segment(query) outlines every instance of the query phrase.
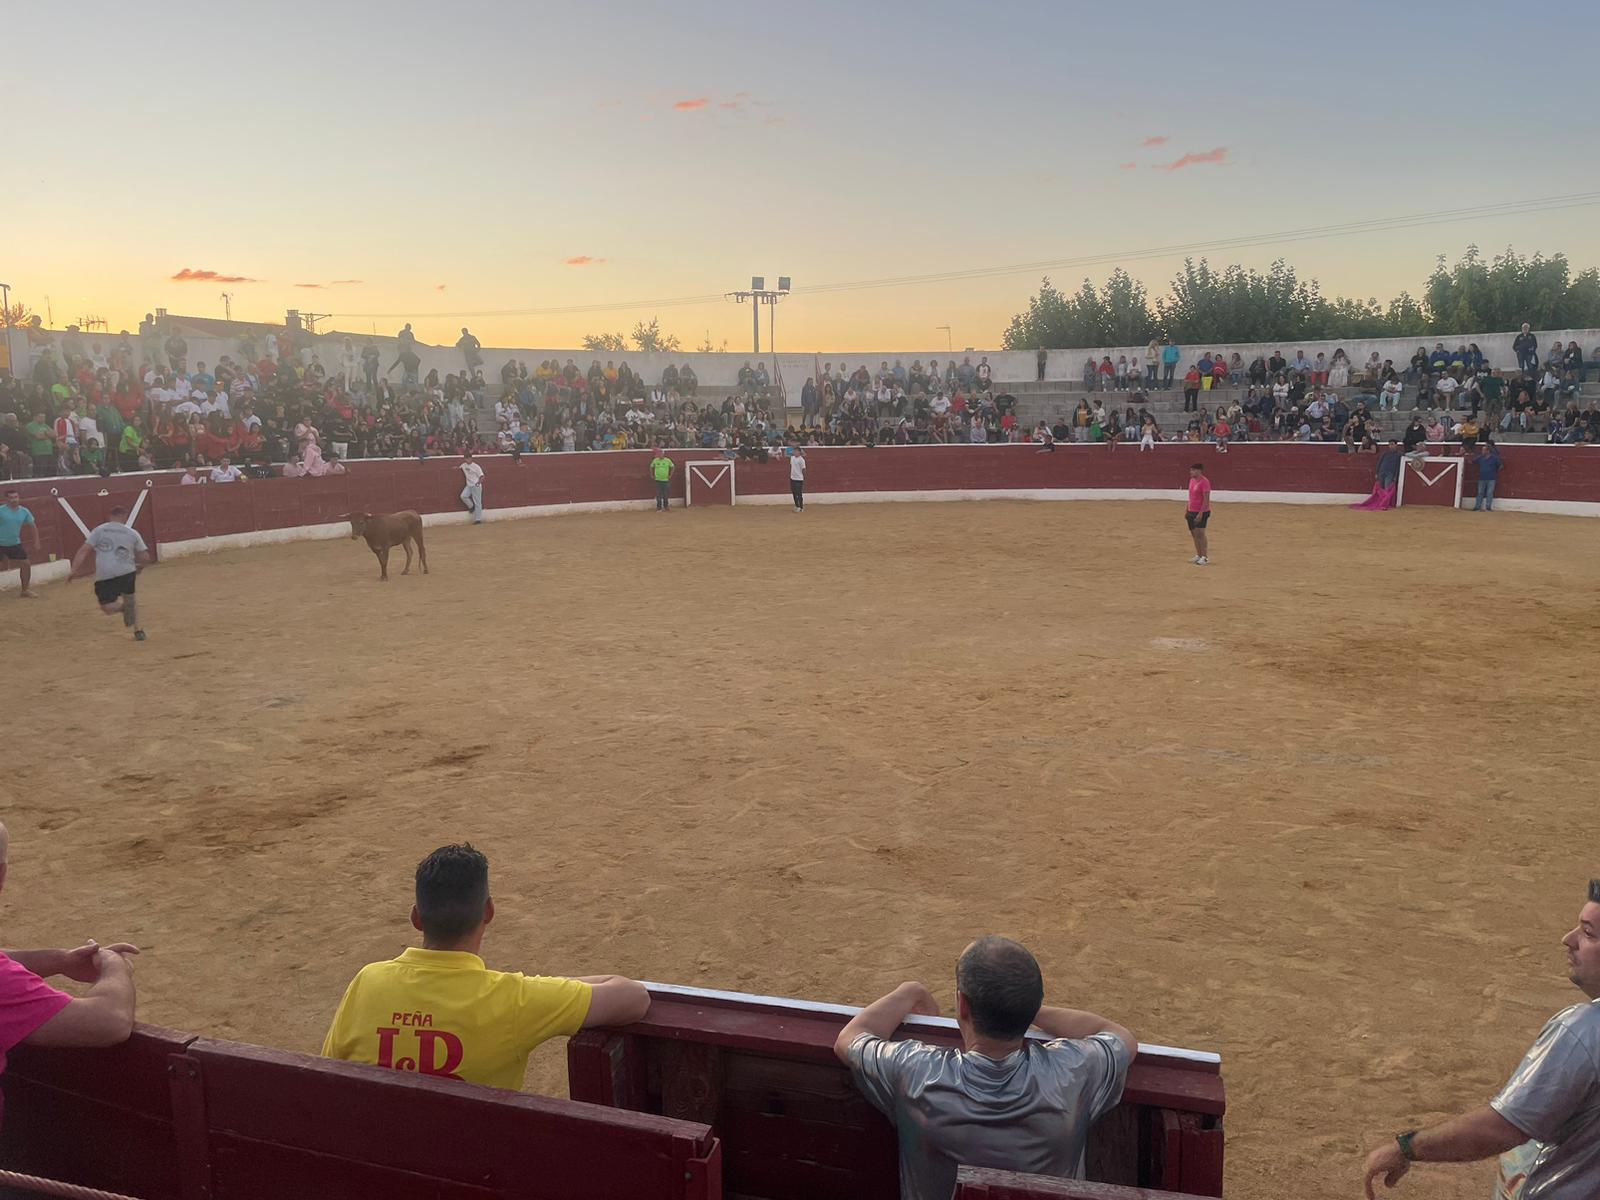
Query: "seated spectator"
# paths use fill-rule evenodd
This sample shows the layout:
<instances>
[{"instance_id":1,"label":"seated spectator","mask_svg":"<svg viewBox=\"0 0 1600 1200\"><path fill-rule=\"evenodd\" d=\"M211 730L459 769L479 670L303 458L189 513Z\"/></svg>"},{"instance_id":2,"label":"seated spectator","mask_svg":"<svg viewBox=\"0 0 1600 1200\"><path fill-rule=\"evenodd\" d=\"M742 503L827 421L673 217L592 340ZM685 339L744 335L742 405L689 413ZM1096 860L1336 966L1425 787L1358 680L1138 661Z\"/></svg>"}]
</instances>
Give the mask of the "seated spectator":
<instances>
[{"instance_id":1,"label":"seated spectator","mask_svg":"<svg viewBox=\"0 0 1600 1200\"><path fill-rule=\"evenodd\" d=\"M346 989L321 1051L326 1056L512 1089L521 1088L528 1054L543 1041L594 1026L627 1024L643 1018L651 998L641 983L617 976L558 978L488 970L479 954L485 933L496 912L489 890L487 857L468 844L441 846L417 866L411 924L423 934L423 948L407 948L399 958L365 966Z\"/></svg>"},{"instance_id":2,"label":"seated spectator","mask_svg":"<svg viewBox=\"0 0 1600 1200\"><path fill-rule=\"evenodd\" d=\"M834 1047L868 1100L891 1120L900 1135L900 1195L903 1200L949 1200L960 1164L1080 1179L1084 1176L1084 1150L1089 1127L1117 1104L1138 1044L1126 1028L1093 1013L1043 1006L1043 977L1034 956L1016 941L987 935L969 945L956 965L957 1013L962 1049L938 1047L914 1040L890 1040L909 1014L938 1015L938 1004L922 984L909 981L861 1011L841 1030ZM1051 1041L1029 1039L1029 1026L1039 1028Z\"/></svg>"},{"instance_id":3,"label":"seated spectator","mask_svg":"<svg viewBox=\"0 0 1600 1200\"><path fill-rule=\"evenodd\" d=\"M8 950L0 955L0 1073L4 1070L6 1054L18 1044L79 1047L106 1047L124 1043L133 1032L136 1000L130 956L138 954L138 948L124 942L101 946L91 940L73 949ZM75 997L50 986L44 980L55 975L91 985L82 997ZM0 825L0 887L4 886L9 838L4 825Z\"/></svg>"}]
</instances>

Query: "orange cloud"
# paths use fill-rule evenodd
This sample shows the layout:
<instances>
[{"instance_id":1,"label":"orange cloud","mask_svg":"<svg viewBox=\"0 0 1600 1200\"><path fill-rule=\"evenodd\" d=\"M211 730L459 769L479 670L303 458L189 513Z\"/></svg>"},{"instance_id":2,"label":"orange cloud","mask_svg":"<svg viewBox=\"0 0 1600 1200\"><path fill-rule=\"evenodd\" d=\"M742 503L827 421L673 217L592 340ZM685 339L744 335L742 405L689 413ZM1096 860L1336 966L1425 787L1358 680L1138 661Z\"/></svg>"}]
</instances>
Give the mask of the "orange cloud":
<instances>
[{"instance_id":1,"label":"orange cloud","mask_svg":"<svg viewBox=\"0 0 1600 1200\"><path fill-rule=\"evenodd\" d=\"M606 262L605 258L597 258L586 255L580 255L567 258L563 265L574 266L597 265Z\"/></svg>"},{"instance_id":2,"label":"orange cloud","mask_svg":"<svg viewBox=\"0 0 1600 1200\"><path fill-rule=\"evenodd\" d=\"M1167 136L1153 136L1145 138L1141 143L1141 146L1148 147L1160 146L1168 143L1171 139Z\"/></svg>"},{"instance_id":3,"label":"orange cloud","mask_svg":"<svg viewBox=\"0 0 1600 1200\"><path fill-rule=\"evenodd\" d=\"M332 281L332 286L351 285L360 285L365 281L358 279L344 279Z\"/></svg>"},{"instance_id":4,"label":"orange cloud","mask_svg":"<svg viewBox=\"0 0 1600 1200\"><path fill-rule=\"evenodd\" d=\"M1194 165L1209 164L1228 165L1228 150L1223 146L1205 152L1197 153L1188 153L1171 163L1163 164L1153 164L1154 170L1175 171Z\"/></svg>"},{"instance_id":5,"label":"orange cloud","mask_svg":"<svg viewBox=\"0 0 1600 1200\"><path fill-rule=\"evenodd\" d=\"M1120 164L1120 170L1133 170L1137 168L1137 163L1130 161L1128 162L1124 162Z\"/></svg>"},{"instance_id":6,"label":"orange cloud","mask_svg":"<svg viewBox=\"0 0 1600 1200\"><path fill-rule=\"evenodd\" d=\"M171 282L213 282L230 283L259 282L259 280L244 276L220 273L209 269L193 269L185 267L170 277Z\"/></svg>"},{"instance_id":7,"label":"orange cloud","mask_svg":"<svg viewBox=\"0 0 1600 1200\"><path fill-rule=\"evenodd\" d=\"M694 99L680 100L673 104L673 109L677 111L691 111L706 108L710 103L709 98L696 98Z\"/></svg>"},{"instance_id":8,"label":"orange cloud","mask_svg":"<svg viewBox=\"0 0 1600 1200\"><path fill-rule=\"evenodd\" d=\"M316 289L320 290L324 288L324 285L319 283L297 283L292 286L297 288L308 289Z\"/></svg>"},{"instance_id":9,"label":"orange cloud","mask_svg":"<svg viewBox=\"0 0 1600 1200\"><path fill-rule=\"evenodd\" d=\"M444 292L446 289L446 284L441 283L436 285L434 290L440 292Z\"/></svg>"}]
</instances>

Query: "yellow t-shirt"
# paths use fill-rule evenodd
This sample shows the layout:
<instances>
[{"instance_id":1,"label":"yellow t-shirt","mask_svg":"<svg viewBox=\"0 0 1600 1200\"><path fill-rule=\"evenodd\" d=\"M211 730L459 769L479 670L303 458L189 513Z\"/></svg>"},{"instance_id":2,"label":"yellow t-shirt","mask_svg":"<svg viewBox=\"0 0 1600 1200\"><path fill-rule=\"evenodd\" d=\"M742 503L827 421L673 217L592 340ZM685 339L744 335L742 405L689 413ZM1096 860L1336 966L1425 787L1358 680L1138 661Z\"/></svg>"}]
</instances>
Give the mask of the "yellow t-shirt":
<instances>
[{"instance_id":1,"label":"yellow t-shirt","mask_svg":"<svg viewBox=\"0 0 1600 1200\"><path fill-rule=\"evenodd\" d=\"M467 952L429 950L412 947L396 959L369 964L349 984L322 1047L322 1055L516 1090L521 1087L529 1053L548 1038L578 1033L588 1014L593 988L576 980L487 970L481 957Z\"/></svg>"}]
</instances>

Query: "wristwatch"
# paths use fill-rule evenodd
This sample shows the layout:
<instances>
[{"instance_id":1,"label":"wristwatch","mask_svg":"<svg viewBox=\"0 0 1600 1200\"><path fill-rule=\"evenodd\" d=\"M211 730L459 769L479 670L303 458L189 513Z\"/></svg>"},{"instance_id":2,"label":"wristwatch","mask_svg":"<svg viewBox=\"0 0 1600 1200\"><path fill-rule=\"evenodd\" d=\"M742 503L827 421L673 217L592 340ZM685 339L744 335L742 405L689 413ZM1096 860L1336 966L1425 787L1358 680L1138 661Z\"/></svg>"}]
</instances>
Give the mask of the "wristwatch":
<instances>
[{"instance_id":1,"label":"wristwatch","mask_svg":"<svg viewBox=\"0 0 1600 1200\"><path fill-rule=\"evenodd\" d=\"M1396 1141L1403 1158L1410 1163L1416 1160L1412 1144L1414 1138L1419 1131L1414 1129L1396 1134Z\"/></svg>"}]
</instances>

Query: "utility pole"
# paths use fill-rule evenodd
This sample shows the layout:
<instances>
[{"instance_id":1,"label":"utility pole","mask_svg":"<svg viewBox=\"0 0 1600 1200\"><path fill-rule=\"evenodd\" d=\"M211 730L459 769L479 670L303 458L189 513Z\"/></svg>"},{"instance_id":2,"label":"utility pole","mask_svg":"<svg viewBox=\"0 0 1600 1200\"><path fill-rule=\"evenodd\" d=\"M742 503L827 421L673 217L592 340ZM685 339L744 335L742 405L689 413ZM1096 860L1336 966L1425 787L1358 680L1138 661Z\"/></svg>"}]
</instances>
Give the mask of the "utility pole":
<instances>
[{"instance_id":1,"label":"utility pole","mask_svg":"<svg viewBox=\"0 0 1600 1200\"><path fill-rule=\"evenodd\" d=\"M224 302L225 310L225 320L231 323L231 304L232 294L228 292L224 292L220 294Z\"/></svg>"},{"instance_id":2,"label":"utility pole","mask_svg":"<svg viewBox=\"0 0 1600 1200\"><path fill-rule=\"evenodd\" d=\"M773 307L790 293L790 277L779 277L777 290L766 290L764 277L753 277L750 289L726 293L725 297L741 303L750 302L752 306L753 353L759 357L759 311L763 304ZM775 351L775 310L771 315L772 331L771 346Z\"/></svg>"},{"instance_id":3,"label":"utility pole","mask_svg":"<svg viewBox=\"0 0 1600 1200\"><path fill-rule=\"evenodd\" d=\"M951 326L947 325L936 326L936 330L945 332L947 336L947 353L953 353L953 345L951 333Z\"/></svg>"},{"instance_id":4,"label":"utility pole","mask_svg":"<svg viewBox=\"0 0 1600 1200\"><path fill-rule=\"evenodd\" d=\"M9 285L5 283L0 283L0 310L0 316L3 316L5 327L5 339L7 363L7 367L13 378L17 377L16 363L13 355L12 342L12 321L9 300Z\"/></svg>"}]
</instances>

